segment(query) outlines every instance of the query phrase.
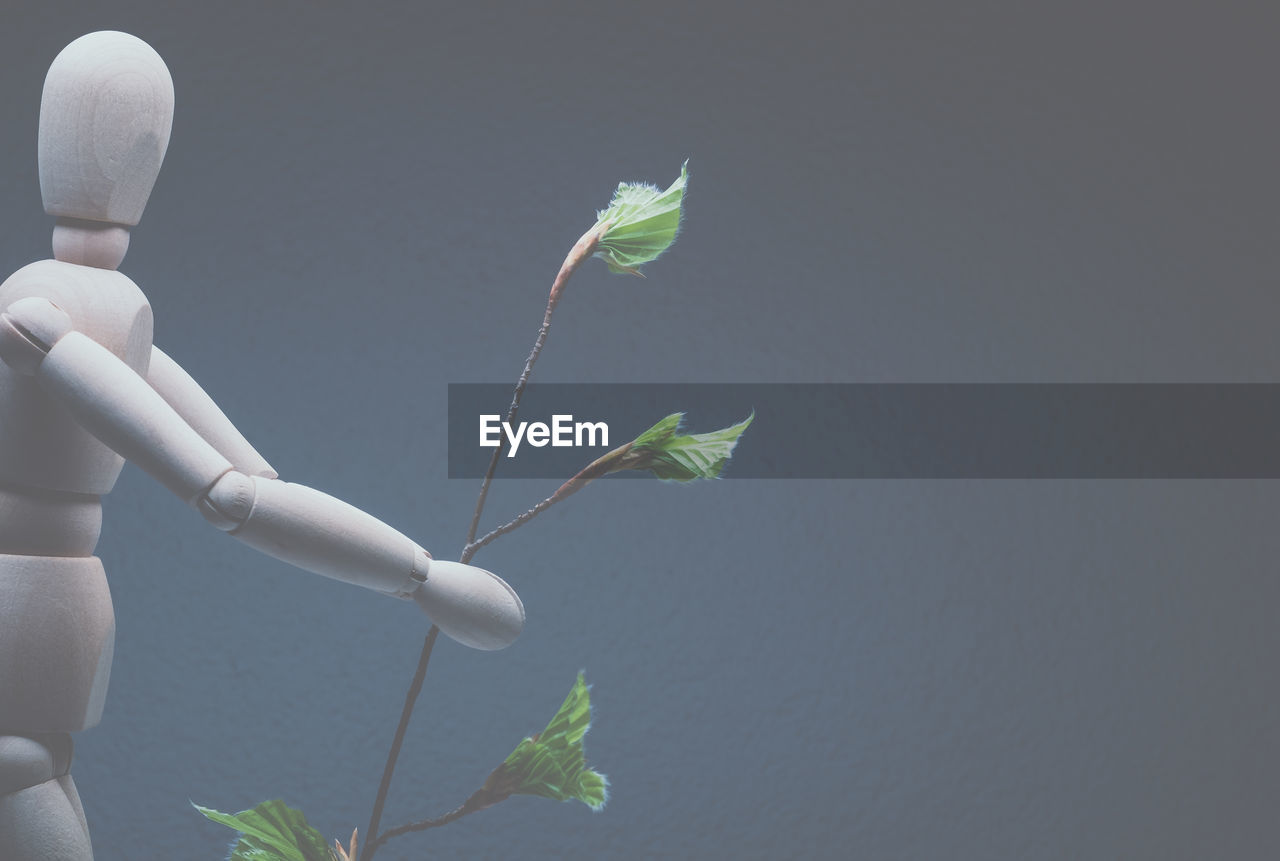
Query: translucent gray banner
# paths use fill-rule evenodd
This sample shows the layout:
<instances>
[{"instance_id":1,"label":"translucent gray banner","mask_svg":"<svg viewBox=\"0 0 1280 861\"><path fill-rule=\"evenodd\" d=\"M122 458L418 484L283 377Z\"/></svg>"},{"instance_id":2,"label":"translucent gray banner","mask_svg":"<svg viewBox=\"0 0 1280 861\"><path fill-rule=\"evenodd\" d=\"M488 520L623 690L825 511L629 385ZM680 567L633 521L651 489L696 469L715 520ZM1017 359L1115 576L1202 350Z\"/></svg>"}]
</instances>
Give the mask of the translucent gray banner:
<instances>
[{"instance_id":1,"label":"translucent gray banner","mask_svg":"<svg viewBox=\"0 0 1280 861\"><path fill-rule=\"evenodd\" d=\"M482 417L487 415L488 440L503 439L498 478L567 478L609 450L626 443L670 413L685 412L685 433L702 433L731 425L755 411L755 420L742 437L723 478L1280 478L1280 384L530 384L510 431L500 429L511 401L511 387L498 384L453 384L449 386L448 477L482 478L494 449L481 445ZM598 422L609 428L605 443Z\"/></svg>"}]
</instances>

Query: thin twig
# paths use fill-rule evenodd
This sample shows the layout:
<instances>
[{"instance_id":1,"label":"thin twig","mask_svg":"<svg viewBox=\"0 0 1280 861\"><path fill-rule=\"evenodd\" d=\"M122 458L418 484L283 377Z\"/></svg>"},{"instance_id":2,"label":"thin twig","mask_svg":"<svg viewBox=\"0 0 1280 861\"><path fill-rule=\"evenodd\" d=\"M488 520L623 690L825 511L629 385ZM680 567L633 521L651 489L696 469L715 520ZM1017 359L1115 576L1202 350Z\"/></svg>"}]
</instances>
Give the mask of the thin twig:
<instances>
[{"instance_id":1,"label":"thin twig","mask_svg":"<svg viewBox=\"0 0 1280 861\"><path fill-rule=\"evenodd\" d=\"M406 696L400 719L386 763L366 833L366 843L361 856L362 861L371 861L377 847L380 843L377 832L396 764L407 730L414 707L421 690L435 641L439 633L439 628L432 624L425 638L417 667Z\"/></svg>"},{"instance_id":2,"label":"thin twig","mask_svg":"<svg viewBox=\"0 0 1280 861\"><path fill-rule=\"evenodd\" d=\"M430 828L446 825L472 812L463 805L448 813L437 818L424 820L404 825L391 829L379 836L375 846L379 847L395 837L414 832L426 830Z\"/></svg>"},{"instance_id":3,"label":"thin twig","mask_svg":"<svg viewBox=\"0 0 1280 861\"><path fill-rule=\"evenodd\" d=\"M396 827L381 835L376 832L395 762L414 703L421 688L427 665L438 629L433 625L420 658L419 669L409 693L389 758L367 834L374 835L366 845L366 855L362 856L362 861L369 861L378 848L393 837L448 824L463 816L489 806L498 800L484 789L477 792L460 807L440 817ZM629 443L597 459L563 484L549 497L511 521L493 530L477 541L468 544L461 555L461 562L465 564L471 560L477 551L502 535L511 532L553 505L571 496L624 461L631 447Z\"/></svg>"},{"instance_id":4,"label":"thin twig","mask_svg":"<svg viewBox=\"0 0 1280 861\"><path fill-rule=\"evenodd\" d=\"M477 551L503 535L515 530L555 504L566 499L585 487L597 478L611 472L626 468L629 462L626 457L630 451L632 444L628 444L613 450L594 461L560 486L553 494L510 521L492 530L481 538L468 544L463 553L468 559Z\"/></svg>"},{"instance_id":5,"label":"thin twig","mask_svg":"<svg viewBox=\"0 0 1280 861\"><path fill-rule=\"evenodd\" d=\"M472 813L485 809L509 797L509 793L495 793L483 787L476 792L461 805L453 810L436 818L430 818L406 824L390 829L378 837L375 849L395 837L446 825Z\"/></svg>"},{"instance_id":6,"label":"thin twig","mask_svg":"<svg viewBox=\"0 0 1280 861\"><path fill-rule=\"evenodd\" d=\"M533 347L528 357L516 386L505 422L510 425L516 418L522 396L526 388L534 366L547 339L554 311L570 278L579 266L593 254L600 238L610 225L606 222L587 231L575 244L566 257L552 285L542 323ZM495 448L484 477L466 539L466 545L470 546L475 540L488 492L504 447L504 440L500 438L499 445Z\"/></svg>"},{"instance_id":7,"label":"thin twig","mask_svg":"<svg viewBox=\"0 0 1280 861\"><path fill-rule=\"evenodd\" d=\"M576 492L586 485L589 481L581 482L567 482L551 496L545 499L507 523L492 530L484 536L467 546L466 550L472 554L498 538L518 528L553 505Z\"/></svg>"},{"instance_id":8,"label":"thin twig","mask_svg":"<svg viewBox=\"0 0 1280 861\"><path fill-rule=\"evenodd\" d=\"M428 664L439 629L433 624L429 630L420 655L418 666L409 689L372 811L361 861L371 861L378 847L394 836L448 823L472 811L466 807L476 799L474 795L461 807L437 819L392 829L382 836L377 832L396 763L416 702L422 688ZM506 421L510 424L515 420L521 400L534 366L548 336L553 313L572 274L595 250L600 238L610 226L605 222L591 228L576 242L565 259L552 285L540 330L517 383ZM502 448L501 440L490 461L479 494L460 561L466 565L480 548L473 543Z\"/></svg>"}]
</instances>

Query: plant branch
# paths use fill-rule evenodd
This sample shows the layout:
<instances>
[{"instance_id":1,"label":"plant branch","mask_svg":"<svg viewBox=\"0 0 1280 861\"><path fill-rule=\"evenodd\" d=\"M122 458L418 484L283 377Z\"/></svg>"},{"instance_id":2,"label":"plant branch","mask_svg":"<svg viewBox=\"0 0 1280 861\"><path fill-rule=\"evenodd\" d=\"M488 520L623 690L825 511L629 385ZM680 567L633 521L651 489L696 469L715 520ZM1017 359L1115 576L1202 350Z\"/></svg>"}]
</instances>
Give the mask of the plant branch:
<instances>
[{"instance_id":1,"label":"plant branch","mask_svg":"<svg viewBox=\"0 0 1280 861\"><path fill-rule=\"evenodd\" d=\"M618 468L633 445L629 443L610 452L593 462L563 484L550 496L508 522L494 529L479 539L472 542L465 547L464 556L469 558L477 551L503 535L515 530L555 504L564 500L585 487L597 478Z\"/></svg>"},{"instance_id":2,"label":"plant branch","mask_svg":"<svg viewBox=\"0 0 1280 861\"><path fill-rule=\"evenodd\" d=\"M377 833L393 773L414 707L423 685L428 664L439 629L433 623L424 643L416 672L406 697L401 717L388 758L367 831L368 837L360 861L371 861L378 848L394 837L445 825L504 799L506 794L497 795L486 786L472 795L463 805L437 818L427 819L393 828L382 834ZM477 541L468 542L459 560L466 565L478 550L505 534L513 531L553 505L571 496L599 477L624 466L633 443L628 443L598 458L560 486L552 495L509 522L493 530Z\"/></svg>"},{"instance_id":3,"label":"plant branch","mask_svg":"<svg viewBox=\"0 0 1280 861\"><path fill-rule=\"evenodd\" d=\"M541 326L533 347L527 359L516 386L506 419L508 425L515 421L521 400L534 366L547 339L554 311L570 278L580 265L594 253L600 238L608 229L609 223L605 222L590 229L579 238L566 257L552 285ZM485 474L465 542L468 547L474 543L489 489L505 444L504 440L500 438L499 445L495 448Z\"/></svg>"},{"instance_id":4,"label":"plant branch","mask_svg":"<svg viewBox=\"0 0 1280 861\"><path fill-rule=\"evenodd\" d=\"M367 840L361 856L361 861L370 861L381 842L377 832L394 771L416 701L422 688L434 644L440 629L433 624L426 635L417 667L406 696L400 719L386 763L366 832Z\"/></svg>"},{"instance_id":5,"label":"plant branch","mask_svg":"<svg viewBox=\"0 0 1280 861\"><path fill-rule=\"evenodd\" d=\"M477 793L460 807L442 817L392 829L382 836L377 832L396 764L417 699L420 694L439 628L433 624L429 630L422 648L417 669L407 692L400 720L388 757L366 833L366 843L361 855L361 861L371 861L377 849L391 837L449 823L492 802L473 807L481 793ZM547 339L554 311L570 278L580 265L594 253L600 238L608 229L610 223L604 222L589 229L572 247L552 284L542 324L516 386L506 420L508 424L515 420L521 400L534 366ZM478 497L460 561L466 565L484 544L475 544L474 540L503 445L501 440L489 463ZM486 544L498 536L485 540Z\"/></svg>"},{"instance_id":6,"label":"plant branch","mask_svg":"<svg viewBox=\"0 0 1280 861\"><path fill-rule=\"evenodd\" d=\"M476 792L457 808L439 817L425 819L393 828L378 837L373 845L375 849L396 837L449 824L469 814L480 811L509 797L507 794L496 794L485 787Z\"/></svg>"}]
</instances>

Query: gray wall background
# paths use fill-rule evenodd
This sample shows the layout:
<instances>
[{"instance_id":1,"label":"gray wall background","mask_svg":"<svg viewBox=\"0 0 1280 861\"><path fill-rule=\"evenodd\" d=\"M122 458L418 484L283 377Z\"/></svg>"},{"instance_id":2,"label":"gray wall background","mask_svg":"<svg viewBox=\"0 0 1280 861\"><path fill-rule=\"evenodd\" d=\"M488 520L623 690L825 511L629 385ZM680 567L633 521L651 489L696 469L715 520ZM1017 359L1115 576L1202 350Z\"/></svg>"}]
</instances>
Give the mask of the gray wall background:
<instances>
[{"instance_id":1,"label":"gray wall background","mask_svg":"<svg viewBox=\"0 0 1280 861\"><path fill-rule=\"evenodd\" d=\"M200 379L285 477L315 485L380 515L444 557L458 552L477 486L445 479L445 384L513 380L535 331L554 269L621 178L668 183L689 156L692 184L683 239L641 282L590 267L574 281L537 374L545 381L1277 381L1277 12L1273 3L726 4L218 3L6 4L0 197L6 272L50 253L34 163L39 94L47 64L70 39L94 29L124 29L148 40L169 62L178 108L167 163L123 268L152 298L159 342ZM1262 481L734 481L690 487L607 481L477 557L520 589L530 622L512 650L482 655L442 641L401 764L386 823L444 812L465 797L522 736L542 727L582 667L596 687L589 758L612 778L613 800L603 814L526 797L387 848L379 857L1251 858L1276 855L1279 747L1276 484ZM112 578L120 631L105 721L79 738L76 767L100 858L219 858L230 835L189 809L187 799L229 811L283 796L330 837L363 827L426 624L411 608L285 568L221 537L131 467L108 500L101 554ZM550 492L555 482L499 482L487 515L492 524Z\"/></svg>"}]
</instances>

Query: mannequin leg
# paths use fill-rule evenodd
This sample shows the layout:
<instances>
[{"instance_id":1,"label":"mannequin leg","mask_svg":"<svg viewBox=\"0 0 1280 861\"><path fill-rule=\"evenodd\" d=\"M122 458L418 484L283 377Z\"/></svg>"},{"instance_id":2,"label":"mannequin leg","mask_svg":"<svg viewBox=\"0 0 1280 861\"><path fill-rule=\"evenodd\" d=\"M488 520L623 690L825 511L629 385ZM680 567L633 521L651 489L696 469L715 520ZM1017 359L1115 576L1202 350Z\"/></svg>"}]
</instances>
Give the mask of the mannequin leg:
<instances>
[{"instance_id":1,"label":"mannequin leg","mask_svg":"<svg viewBox=\"0 0 1280 861\"><path fill-rule=\"evenodd\" d=\"M68 734L45 734L38 736L0 736L0 857L8 861L92 861L92 851L87 827L74 783L69 773L72 747Z\"/></svg>"}]
</instances>

